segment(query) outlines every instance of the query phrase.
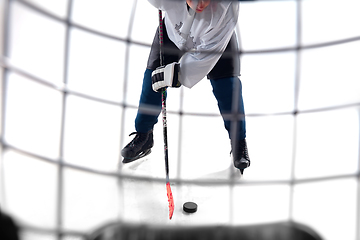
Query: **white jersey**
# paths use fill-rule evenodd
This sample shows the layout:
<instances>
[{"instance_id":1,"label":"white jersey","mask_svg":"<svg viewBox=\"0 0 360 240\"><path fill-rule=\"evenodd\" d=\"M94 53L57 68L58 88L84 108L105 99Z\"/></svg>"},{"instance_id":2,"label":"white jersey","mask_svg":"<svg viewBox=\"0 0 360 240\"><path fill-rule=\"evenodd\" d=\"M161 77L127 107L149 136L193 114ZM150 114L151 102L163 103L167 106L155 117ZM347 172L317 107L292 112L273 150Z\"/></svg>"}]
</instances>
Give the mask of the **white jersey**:
<instances>
[{"instance_id":1,"label":"white jersey","mask_svg":"<svg viewBox=\"0 0 360 240\"><path fill-rule=\"evenodd\" d=\"M182 56L180 60L180 82L186 87L191 88L206 76L216 64L219 59L224 51L234 31L238 19L239 9L239 3L234 1L213 1L200 13L196 13L194 17L188 10L187 5L185 0L148 0L153 6L165 11L165 23L169 39L181 50L189 51ZM219 54L211 54L215 52Z\"/></svg>"}]
</instances>

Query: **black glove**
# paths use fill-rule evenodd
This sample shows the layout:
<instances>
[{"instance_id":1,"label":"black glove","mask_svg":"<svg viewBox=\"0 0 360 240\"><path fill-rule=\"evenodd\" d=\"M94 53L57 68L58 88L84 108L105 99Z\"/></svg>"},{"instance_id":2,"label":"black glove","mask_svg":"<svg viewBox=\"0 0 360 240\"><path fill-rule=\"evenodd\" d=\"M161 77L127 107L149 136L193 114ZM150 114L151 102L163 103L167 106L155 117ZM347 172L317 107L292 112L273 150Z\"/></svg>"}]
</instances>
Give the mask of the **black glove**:
<instances>
[{"instance_id":1,"label":"black glove","mask_svg":"<svg viewBox=\"0 0 360 240\"><path fill-rule=\"evenodd\" d=\"M152 87L155 92L158 92L160 89L168 87L179 87L182 85L179 81L179 76L180 64L175 62L165 66L161 66L155 69L152 73Z\"/></svg>"}]
</instances>

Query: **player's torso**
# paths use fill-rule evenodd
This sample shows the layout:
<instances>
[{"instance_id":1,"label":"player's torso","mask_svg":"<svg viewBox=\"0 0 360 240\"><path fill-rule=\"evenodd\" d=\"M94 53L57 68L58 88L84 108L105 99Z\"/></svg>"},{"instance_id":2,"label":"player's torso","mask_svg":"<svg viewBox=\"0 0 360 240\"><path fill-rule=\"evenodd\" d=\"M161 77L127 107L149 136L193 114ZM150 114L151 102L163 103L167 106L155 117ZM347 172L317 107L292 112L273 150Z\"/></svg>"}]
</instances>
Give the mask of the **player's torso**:
<instances>
[{"instance_id":1,"label":"player's torso","mask_svg":"<svg viewBox=\"0 0 360 240\"><path fill-rule=\"evenodd\" d=\"M208 34L212 31L216 32L219 23L229 7L230 2L212 2L202 13L196 13L194 17L191 17L191 14L188 9L185 1L170 1L172 6L164 6L166 13L165 18L165 22L167 30L167 33L170 39L179 49L188 50L198 50L200 46L204 47L209 40L212 34Z\"/></svg>"}]
</instances>

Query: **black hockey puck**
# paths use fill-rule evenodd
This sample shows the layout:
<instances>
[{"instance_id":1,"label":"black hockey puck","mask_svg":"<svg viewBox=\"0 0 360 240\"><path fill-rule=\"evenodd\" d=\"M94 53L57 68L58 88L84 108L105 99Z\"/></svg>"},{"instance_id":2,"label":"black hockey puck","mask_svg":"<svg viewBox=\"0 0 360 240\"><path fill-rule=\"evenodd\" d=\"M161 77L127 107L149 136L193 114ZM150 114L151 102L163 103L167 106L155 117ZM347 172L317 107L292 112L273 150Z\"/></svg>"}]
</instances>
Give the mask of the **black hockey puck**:
<instances>
[{"instance_id":1,"label":"black hockey puck","mask_svg":"<svg viewBox=\"0 0 360 240\"><path fill-rule=\"evenodd\" d=\"M193 202L187 202L183 204L183 210L188 213L195 213L197 210L197 204Z\"/></svg>"}]
</instances>

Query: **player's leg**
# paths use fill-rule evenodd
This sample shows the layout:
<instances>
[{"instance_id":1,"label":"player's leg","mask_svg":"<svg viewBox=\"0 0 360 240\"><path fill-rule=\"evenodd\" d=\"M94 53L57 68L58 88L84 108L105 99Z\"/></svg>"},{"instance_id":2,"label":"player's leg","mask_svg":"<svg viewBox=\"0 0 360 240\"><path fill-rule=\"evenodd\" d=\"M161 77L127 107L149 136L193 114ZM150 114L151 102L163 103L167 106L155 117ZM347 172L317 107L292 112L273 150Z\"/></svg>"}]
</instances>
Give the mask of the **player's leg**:
<instances>
[{"instance_id":1,"label":"player's leg","mask_svg":"<svg viewBox=\"0 0 360 240\"><path fill-rule=\"evenodd\" d=\"M212 70L208 75L208 78L211 79L211 83L213 87L213 92L218 102L219 109L224 119L225 127L229 134L231 141L233 158L235 167L239 168L241 172L250 165L245 137L246 137L246 127L244 113L244 106L242 96L242 89L241 82L238 77L240 74L240 59L237 53L238 51L238 45L236 35L233 34L224 53ZM240 119L233 121L225 116L236 113L242 116ZM233 113L232 111L233 106L238 106ZM232 98L238 96L235 100ZM235 89L235 94L233 94Z\"/></svg>"},{"instance_id":2,"label":"player's leg","mask_svg":"<svg viewBox=\"0 0 360 240\"><path fill-rule=\"evenodd\" d=\"M144 74L141 96L140 97L138 112L135 121L135 126L136 132L129 135L135 135L134 139L122 149L121 153L124 158L122 163L127 163L145 156L150 153L154 143L153 140L153 126L157 123L161 110L162 101L160 93L153 91L151 76L153 70L160 66L159 28L155 35L148 60L147 68ZM164 62L165 64L179 61L180 56L180 52L167 36L165 24L163 27L164 35ZM167 49L170 49L168 54Z\"/></svg>"},{"instance_id":3,"label":"player's leg","mask_svg":"<svg viewBox=\"0 0 360 240\"><path fill-rule=\"evenodd\" d=\"M215 80L210 80L213 88L213 93L217 100L219 109L224 121L224 124L227 131L231 140L232 150L234 165L236 168L240 169L241 172L250 165L250 161L246 141L246 126L244 106L242 95L242 85L240 79L237 77L228 77L224 78Z\"/></svg>"},{"instance_id":4,"label":"player's leg","mask_svg":"<svg viewBox=\"0 0 360 240\"><path fill-rule=\"evenodd\" d=\"M121 153L124 158L122 163L127 163L136 160L149 154L154 143L153 140L153 126L157 123L159 115L161 111L161 93L156 92L152 90L152 84L151 77L152 69L146 69L143 80L142 90L140 98L138 112L135 121L135 126L136 132L129 135L135 135L132 141L127 144L122 150Z\"/></svg>"}]
</instances>

